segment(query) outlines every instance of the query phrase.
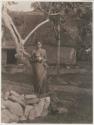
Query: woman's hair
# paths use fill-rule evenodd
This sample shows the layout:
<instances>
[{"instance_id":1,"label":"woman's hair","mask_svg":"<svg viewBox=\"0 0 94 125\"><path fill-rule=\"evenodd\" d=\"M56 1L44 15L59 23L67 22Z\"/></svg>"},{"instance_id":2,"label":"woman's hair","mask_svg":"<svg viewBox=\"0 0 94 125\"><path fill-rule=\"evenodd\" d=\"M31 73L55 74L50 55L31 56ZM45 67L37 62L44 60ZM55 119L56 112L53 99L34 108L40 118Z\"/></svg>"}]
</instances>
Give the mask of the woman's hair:
<instances>
[{"instance_id":1,"label":"woman's hair","mask_svg":"<svg viewBox=\"0 0 94 125\"><path fill-rule=\"evenodd\" d=\"M37 40L35 41L35 45L37 45L38 43L42 43L41 44L43 43Z\"/></svg>"}]
</instances>

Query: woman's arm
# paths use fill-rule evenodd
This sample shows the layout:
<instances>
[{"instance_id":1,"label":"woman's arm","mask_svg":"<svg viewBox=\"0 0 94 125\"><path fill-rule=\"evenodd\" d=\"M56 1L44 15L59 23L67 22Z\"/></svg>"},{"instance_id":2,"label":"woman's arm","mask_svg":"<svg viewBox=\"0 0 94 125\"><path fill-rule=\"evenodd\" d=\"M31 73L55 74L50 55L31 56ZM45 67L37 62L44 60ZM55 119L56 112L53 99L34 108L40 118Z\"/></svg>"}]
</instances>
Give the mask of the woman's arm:
<instances>
[{"instance_id":1,"label":"woman's arm","mask_svg":"<svg viewBox=\"0 0 94 125\"><path fill-rule=\"evenodd\" d=\"M29 53L24 50L23 53L24 55L30 58L31 56Z\"/></svg>"}]
</instances>

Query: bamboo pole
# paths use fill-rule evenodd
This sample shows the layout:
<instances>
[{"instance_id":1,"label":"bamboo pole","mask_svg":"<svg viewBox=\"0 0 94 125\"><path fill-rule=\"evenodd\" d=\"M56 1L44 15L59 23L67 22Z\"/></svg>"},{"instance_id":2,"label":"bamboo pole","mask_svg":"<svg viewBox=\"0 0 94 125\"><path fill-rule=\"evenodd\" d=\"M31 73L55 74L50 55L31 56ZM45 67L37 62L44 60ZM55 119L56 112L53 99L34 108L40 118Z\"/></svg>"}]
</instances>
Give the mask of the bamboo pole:
<instances>
[{"instance_id":1,"label":"bamboo pole","mask_svg":"<svg viewBox=\"0 0 94 125\"><path fill-rule=\"evenodd\" d=\"M60 38L61 40L60 35L60 22L59 20L58 29L58 42L57 55L57 75L60 75L60 51L61 42Z\"/></svg>"}]
</instances>

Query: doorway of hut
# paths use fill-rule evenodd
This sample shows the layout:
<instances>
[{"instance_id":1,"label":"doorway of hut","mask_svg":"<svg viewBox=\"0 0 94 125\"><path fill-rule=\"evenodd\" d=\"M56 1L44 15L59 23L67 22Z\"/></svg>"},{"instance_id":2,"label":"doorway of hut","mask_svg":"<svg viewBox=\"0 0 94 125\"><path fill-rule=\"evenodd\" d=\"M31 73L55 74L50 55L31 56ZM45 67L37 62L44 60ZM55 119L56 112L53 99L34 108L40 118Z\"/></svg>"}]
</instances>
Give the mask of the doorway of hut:
<instances>
[{"instance_id":1,"label":"doorway of hut","mask_svg":"<svg viewBox=\"0 0 94 125\"><path fill-rule=\"evenodd\" d=\"M7 49L7 64L14 64L12 65L17 64L17 59L15 58L16 50L17 49Z\"/></svg>"}]
</instances>

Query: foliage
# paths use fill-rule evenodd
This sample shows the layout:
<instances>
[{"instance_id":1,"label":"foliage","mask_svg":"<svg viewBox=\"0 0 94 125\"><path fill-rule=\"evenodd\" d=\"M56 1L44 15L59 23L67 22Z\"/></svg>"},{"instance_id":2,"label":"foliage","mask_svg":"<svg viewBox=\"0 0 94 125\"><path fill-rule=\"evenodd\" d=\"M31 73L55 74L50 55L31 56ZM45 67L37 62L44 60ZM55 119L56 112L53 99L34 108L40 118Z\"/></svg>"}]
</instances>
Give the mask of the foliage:
<instances>
[{"instance_id":1,"label":"foliage","mask_svg":"<svg viewBox=\"0 0 94 125\"><path fill-rule=\"evenodd\" d=\"M80 48L83 47L85 49L89 47L91 47L92 43L92 3L90 2L34 2L31 6L47 15L50 19L50 20L56 22L54 23L58 22L59 16L57 15L60 15L61 21L61 32L65 32L70 36L72 40L76 42L76 48Z\"/></svg>"},{"instance_id":2,"label":"foliage","mask_svg":"<svg viewBox=\"0 0 94 125\"><path fill-rule=\"evenodd\" d=\"M52 38L55 35L57 39L57 33L56 31L54 35L53 29L52 25L53 26L57 27L58 23L60 23L61 29L61 33L60 31L61 37L61 46L70 46L75 47L77 51L79 56L82 56L82 54L86 49L91 48L92 48L92 3L90 2L33 2L31 5L32 8L34 8L34 11L38 12L38 11L43 13L44 15L44 17L43 17L39 15L34 15L33 18L30 16L29 17L30 13L26 14L27 13L19 13L19 14L11 12L10 14L14 22L18 29L18 30L23 38L27 35L34 26L38 25L39 22L42 22L45 17L50 19L50 24L49 24L41 28L40 28L39 32L35 33L37 34L36 36L42 37L43 40L50 45L50 44L55 45L57 45L56 41L58 41L51 38L50 38L49 34L51 33ZM44 39L46 34L47 38L48 39ZM46 26L46 29L44 33L44 28L45 28ZM30 38L30 42L31 40L33 38Z\"/></svg>"}]
</instances>

